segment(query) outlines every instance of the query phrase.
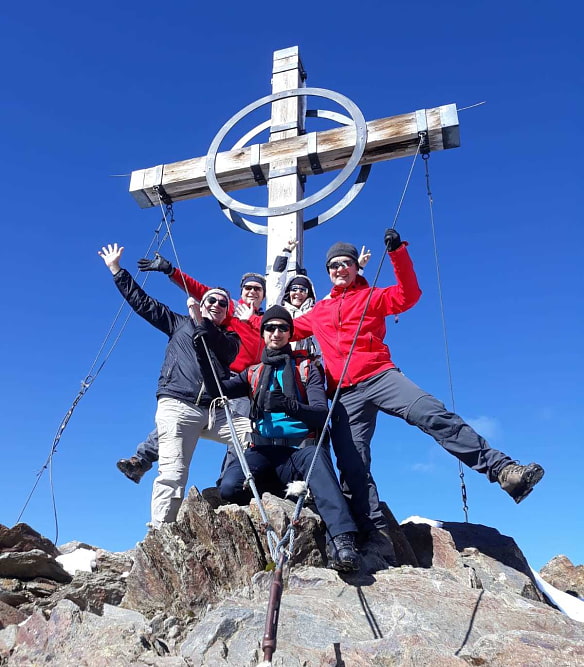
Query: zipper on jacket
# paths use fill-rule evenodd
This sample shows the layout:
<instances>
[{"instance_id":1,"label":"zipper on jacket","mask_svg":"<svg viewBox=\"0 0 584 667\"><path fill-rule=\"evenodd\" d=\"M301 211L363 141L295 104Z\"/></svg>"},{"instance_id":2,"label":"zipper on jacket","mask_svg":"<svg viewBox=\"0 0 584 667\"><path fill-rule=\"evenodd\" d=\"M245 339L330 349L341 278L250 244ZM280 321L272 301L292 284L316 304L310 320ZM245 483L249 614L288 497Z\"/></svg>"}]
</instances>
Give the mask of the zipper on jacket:
<instances>
[{"instance_id":1,"label":"zipper on jacket","mask_svg":"<svg viewBox=\"0 0 584 667\"><path fill-rule=\"evenodd\" d=\"M342 361L342 368L344 368L345 362L341 348L340 344L342 324L343 325L341 314L341 308L345 299L347 292L348 288L344 288L340 301L338 315L339 327L337 339L337 348L341 357ZM354 383L350 380L349 371L349 364L347 370L342 381L349 384L346 386L350 386ZM352 342L349 345L349 351L351 346Z\"/></svg>"}]
</instances>

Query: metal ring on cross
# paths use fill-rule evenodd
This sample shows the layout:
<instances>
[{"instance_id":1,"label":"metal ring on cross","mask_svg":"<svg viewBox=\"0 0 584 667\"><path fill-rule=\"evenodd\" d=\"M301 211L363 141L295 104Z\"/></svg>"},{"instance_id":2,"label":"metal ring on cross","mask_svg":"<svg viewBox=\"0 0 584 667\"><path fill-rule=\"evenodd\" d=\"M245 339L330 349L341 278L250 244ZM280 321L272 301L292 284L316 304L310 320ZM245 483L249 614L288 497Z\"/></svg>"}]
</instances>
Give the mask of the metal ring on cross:
<instances>
[{"instance_id":1,"label":"metal ring on cross","mask_svg":"<svg viewBox=\"0 0 584 667\"><path fill-rule=\"evenodd\" d=\"M277 216L302 210L320 201L332 193L348 179L361 160L366 145L367 135L366 122L361 111L350 99L336 92L318 88L298 88L268 95L252 103L233 116L221 129L213 139L206 158L206 175L209 188L218 201L226 216L237 225L244 229L260 234L267 234L267 226L258 224L245 219L239 214L244 213L259 217ZM356 132L354 149L346 165L334 179L318 192L294 203L275 207L258 207L241 203L229 196L219 185L216 174L216 160L220 145L231 129L247 115L259 108L278 100L294 97L310 95L330 99L346 109L352 118L334 112L317 110L307 112L307 116L325 117L347 125L354 124ZM353 200L363 187L371 168L369 164L360 169L356 182L340 201L324 213L305 222L304 229L308 229L323 223L337 214ZM250 131L236 143L234 147L240 147L263 130L271 127L268 120Z\"/></svg>"}]
</instances>

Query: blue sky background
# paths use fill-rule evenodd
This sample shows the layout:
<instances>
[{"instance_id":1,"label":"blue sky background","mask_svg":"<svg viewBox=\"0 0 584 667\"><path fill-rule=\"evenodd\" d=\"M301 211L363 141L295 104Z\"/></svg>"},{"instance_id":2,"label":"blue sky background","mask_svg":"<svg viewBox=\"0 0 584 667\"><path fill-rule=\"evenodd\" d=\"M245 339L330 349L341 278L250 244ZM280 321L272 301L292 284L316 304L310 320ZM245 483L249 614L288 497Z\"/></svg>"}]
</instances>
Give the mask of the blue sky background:
<instances>
[{"instance_id":1,"label":"blue sky background","mask_svg":"<svg viewBox=\"0 0 584 667\"><path fill-rule=\"evenodd\" d=\"M310 85L338 91L357 103L368 120L450 103L465 107L486 99L487 105L460 112L462 148L432 154L430 165L457 412L479 428L493 446L526 463L534 460L546 467L546 476L531 497L518 507L495 485L470 470L466 473L471 521L492 526L515 539L535 569L560 552L577 564L584 562L583 523L582 293L584 236L581 201L582 71L579 28L582 11L575 2L454 3L321 3L284 9L270 3L112 3L94 4L68 2L9 4L4 10L0 48L3 63L1 125L4 239L2 257L2 457L0 469L0 523L13 525L46 458L59 423L73 401L121 301L97 250L113 240L126 246L125 265L131 270L147 248L161 211L139 209L127 190L131 170L205 154L214 134L238 109L269 93L272 51L299 44ZM153 472L136 487L114 467L153 426L156 384L166 337L134 316L108 363L75 412L55 455L53 472L61 543L75 538L112 550L127 550L145 535ZM462 522L457 461L421 432L396 419L380 416L373 445L373 470L382 495L399 521L411 515ZM418 161L397 228L409 245L424 294L417 306L394 323L388 319L388 340L395 360L411 379L450 404L431 233L422 162ZM177 203L174 236L183 269L204 282L237 287L241 273L265 268L264 239L239 230L225 219L213 200ZM370 246L374 254L366 275L372 276L380 258L384 228L391 223L411 162L407 159L377 164L363 193L344 213L306 236L305 263L322 296L329 290L322 255L336 239ZM22 520L52 539L56 535L46 472ZM222 455L221 446L200 441L191 469L190 483L203 488L213 484ZM148 280L147 291L177 310L184 310L184 296L159 274ZM393 283L391 269L385 265L380 284ZM258 195L242 192L239 197L249 202Z\"/></svg>"}]
</instances>

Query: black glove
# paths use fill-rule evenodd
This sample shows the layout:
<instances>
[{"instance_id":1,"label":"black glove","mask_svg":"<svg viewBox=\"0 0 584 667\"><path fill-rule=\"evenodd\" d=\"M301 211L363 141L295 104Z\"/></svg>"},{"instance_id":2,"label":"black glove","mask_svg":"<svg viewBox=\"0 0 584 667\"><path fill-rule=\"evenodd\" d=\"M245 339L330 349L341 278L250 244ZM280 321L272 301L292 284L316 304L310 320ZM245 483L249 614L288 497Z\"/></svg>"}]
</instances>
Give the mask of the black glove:
<instances>
[{"instance_id":1,"label":"black glove","mask_svg":"<svg viewBox=\"0 0 584 667\"><path fill-rule=\"evenodd\" d=\"M289 415L293 415L295 413L297 406L297 401L288 397L283 394L281 387L276 379L274 379L274 388L266 394L265 409L268 412L282 412Z\"/></svg>"},{"instance_id":2,"label":"black glove","mask_svg":"<svg viewBox=\"0 0 584 667\"><path fill-rule=\"evenodd\" d=\"M399 234L396 230L392 228L385 229L384 237L384 241L387 251L390 252L394 251L402 245L402 242Z\"/></svg>"},{"instance_id":3,"label":"black glove","mask_svg":"<svg viewBox=\"0 0 584 667\"><path fill-rule=\"evenodd\" d=\"M150 260L146 258L139 259L137 264L140 271L158 271L170 275L173 271L173 267L171 263L157 252L156 251L154 260Z\"/></svg>"},{"instance_id":4,"label":"black glove","mask_svg":"<svg viewBox=\"0 0 584 667\"><path fill-rule=\"evenodd\" d=\"M204 338L208 332L206 327L205 326L201 324L196 324L198 325L194 325L194 332L192 336L193 344L197 340L201 338Z\"/></svg>"},{"instance_id":5,"label":"black glove","mask_svg":"<svg viewBox=\"0 0 584 667\"><path fill-rule=\"evenodd\" d=\"M197 340L201 338L205 338L210 344L215 336L212 334L217 334L218 330L210 319L202 317L200 323L193 323L194 332L192 336L193 344Z\"/></svg>"}]
</instances>

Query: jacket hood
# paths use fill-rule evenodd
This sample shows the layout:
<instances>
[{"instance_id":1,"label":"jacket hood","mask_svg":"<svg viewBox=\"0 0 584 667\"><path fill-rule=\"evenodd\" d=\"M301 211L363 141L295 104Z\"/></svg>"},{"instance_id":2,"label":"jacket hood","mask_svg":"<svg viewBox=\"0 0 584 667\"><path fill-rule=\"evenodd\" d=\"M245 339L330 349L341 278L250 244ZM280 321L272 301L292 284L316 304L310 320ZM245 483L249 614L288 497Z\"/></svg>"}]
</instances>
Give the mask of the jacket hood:
<instances>
[{"instance_id":1,"label":"jacket hood","mask_svg":"<svg viewBox=\"0 0 584 667\"><path fill-rule=\"evenodd\" d=\"M312 309L316 301L316 292L312 280L306 275L301 275L310 284L308 297L299 309L290 303L289 298L290 286L293 280L299 276L295 275L289 278L286 282L282 304L289 312L296 311L300 314L307 312Z\"/></svg>"}]
</instances>

